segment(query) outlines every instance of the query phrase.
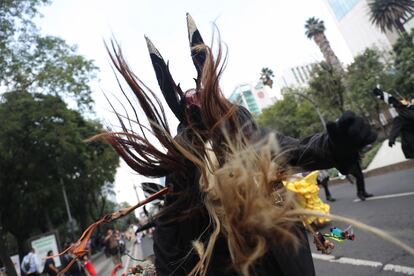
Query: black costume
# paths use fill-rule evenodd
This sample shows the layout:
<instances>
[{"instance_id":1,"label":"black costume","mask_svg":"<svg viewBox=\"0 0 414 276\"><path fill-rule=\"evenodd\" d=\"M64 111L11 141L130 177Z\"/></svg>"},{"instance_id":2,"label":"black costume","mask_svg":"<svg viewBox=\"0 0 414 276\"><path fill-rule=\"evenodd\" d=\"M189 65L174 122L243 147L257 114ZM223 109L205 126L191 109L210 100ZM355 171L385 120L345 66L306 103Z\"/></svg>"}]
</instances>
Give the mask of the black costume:
<instances>
[{"instance_id":1,"label":"black costume","mask_svg":"<svg viewBox=\"0 0 414 276\"><path fill-rule=\"evenodd\" d=\"M336 167L344 174L349 173L359 156L358 150L360 146L375 141L376 135L371 130L368 124L350 112L346 112L338 122L328 124L328 133L320 133L301 140L288 137L278 133L276 135L282 149L289 152L288 160L291 166L298 167L308 170L323 169ZM191 217L180 221L172 220L181 212L188 209L183 203L182 210L177 210L176 214L172 213L157 220L154 236L154 250L158 275L185 275L189 273L199 258L192 249L192 241L201 237L202 242L204 237L208 238L210 229L208 227L210 218L200 202L198 207L192 212ZM301 247L297 253L287 248L279 247L275 244L270 250L257 264L254 269L256 275L307 275L315 275L314 267L309 245L303 226L297 225L298 237L302 238ZM239 275L230 266L230 257L225 238L221 237L216 243L209 269L208 275ZM171 174L167 178L165 183L174 189L176 183L187 181L194 183L194 188L197 189L198 177L197 171L184 175ZM257 129L252 139L257 141L259 137L264 137L274 131L266 129ZM166 206L175 201L177 197L167 195ZM240 107L242 113L247 112L244 108ZM359 135L353 131L360 129Z\"/></svg>"},{"instance_id":2,"label":"black costume","mask_svg":"<svg viewBox=\"0 0 414 276\"><path fill-rule=\"evenodd\" d=\"M401 135L401 142L402 150L406 158L410 159L414 159L414 106L409 104L408 105L404 105L399 101L391 95L377 88L375 88L373 92L378 98L393 106L397 112L398 116L394 118L389 136L389 146L392 147L395 143L396 138Z\"/></svg>"},{"instance_id":3,"label":"black costume","mask_svg":"<svg viewBox=\"0 0 414 276\"><path fill-rule=\"evenodd\" d=\"M181 155L172 162L170 157L176 151L174 147L169 147L170 155L164 156L158 163L154 162L144 163L155 159L154 151L146 142L134 148L141 153L142 159L130 153L129 145L135 141L113 137L124 143L117 143L111 140L112 144L119 153L126 155L125 161L132 167L136 167L146 176L159 177L166 176L166 184L170 188L165 200L164 209L155 221L154 246L157 275L186 275L192 270L198 260L192 244L193 240L208 241L212 230L209 214L204 205L199 186L200 173L193 163ZM275 135L288 166L303 170L327 169L336 166L343 174L347 174L358 159L360 149L376 139L376 135L365 121L351 112L345 112L338 121L327 124L327 133L320 133L300 140L285 136L273 130L258 127L252 116L245 108L239 106L234 109L236 117L244 135L252 145L260 147L269 135ZM214 123L204 121L202 104L197 103L197 98L184 93L172 78L167 65L159 52L147 37L147 44L160 88L169 107L180 122L175 140L188 142L205 130L211 130ZM299 223L294 230L301 242L297 253L290 248L276 244L270 244L267 253L255 263L251 271L257 275L297 275L303 276L315 274L311 252L303 226ZM198 50L194 47L205 44L192 18L188 14L187 18L188 32L193 62L197 71L196 92L206 96L201 78L206 58L211 57L203 50ZM231 259L225 236L221 234L215 244L207 275L239 275L231 266ZM123 57L119 53L115 55L115 65L132 87L138 86L131 78L131 73L125 69ZM136 89L140 103L145 105L146 116L156 121L158 117L154 115L154 111L140 90ZM153 127L153 131L163 146L170 146L165 140L157 128ZM171 169L165 174L161 162L170 162L171 167L179 163L179 168ZM223 141L216 141L216 149L220 150ZM208 139L214 140L216 136L210 135ZM142 162L149 166L141 166Z\"/></svg>"},{"instance_id":4,"label":"black costume","mask_svg":"<svg viewBox=\"0 0 414 276\"><path fill-rule=\"evenodd\" d=\"M353 175L355 178L356 185L357 191L357 195L363 202L366 198L374 196L371 194L366 192L364 176L362 170L358 159L358 161L353 164L349 170L349 174Z\"/></svg>"}]
</instances>

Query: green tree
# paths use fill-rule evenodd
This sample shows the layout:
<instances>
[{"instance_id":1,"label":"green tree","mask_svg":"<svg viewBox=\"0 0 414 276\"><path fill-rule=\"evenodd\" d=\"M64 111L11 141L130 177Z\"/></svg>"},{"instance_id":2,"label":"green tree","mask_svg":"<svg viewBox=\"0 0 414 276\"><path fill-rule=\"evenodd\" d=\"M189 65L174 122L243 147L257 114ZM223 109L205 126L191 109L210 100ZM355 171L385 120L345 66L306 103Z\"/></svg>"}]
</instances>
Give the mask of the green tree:
<instances>
[{"instance_id":1,"label":"green tree","mask_svg":"<svg viewBox=\"0 0 414 276\"><path fill-rule=\"evenodd\" d=\"M347 90L346 97L346 103L347 107L362 116L364 116L379 125L379 114L381 109L380 102L374 100L372 93L373 88L379 83L382 87L387 90L391 87L392 77L390 74L390 69L384 61L383 54L377 49L366 49L363 53L357 56L352 64L349 65L347 74L345 78L345 82Z\"/></svg>"},{"instance_id":2,"label":"green tree","mask_svg":"<svg viewBox=\"0 0 414 276\"><path fill-rule=\"evenodd\" d=\"M92 111L91 89L88 82L94 78L97 69L92 62L76 53L76 47L67 45L64 40L50 36L42 36L33 21L42 5L49 3L49 0L0 0L0 85L2 93L0 101L0 124L3 128L0 132L0 242L11 233L17 240L20 253L22 253L23 243L28 236L64 225L66 218L62 197L60 179L65 183L78 220L86 223L86 219L81 216L90 209L91 195L98 197L103 184L110 186L118 159L115 154L102 145L92 144L87 145L81 141L101 129L97 122L86 121L79 113L68 109L62 99L78 106L79 110ZM5 247L0 246L0 257L6 265L10 264ZM99 198L95 209L99 209L104 201ZM7 267L9 276L13 274L13 267ZM105 171L106 175L99 171L99 167Z\"/></svg>"},{"instance_id":3,"label":"green tree","mask_svg":"<svg viewBox=\"0 0 414 276\"><path fill-rule=\"evenodd\" d=\"M314 67L311 74L311 78L309 81L309 88L306 93L313 98L317 104L321 109L331 120L337 118L340 114L344 112L345 108L345 96L346 92L345 87L342 80L343 76L333 69L331 65L325 62L321 62L321 63Z\"/></svg>"},{"instance_id":4,"label":"green tree","mask_svg":"<svg viewBox=\"0 0 414 276\"><path fill-rule=\"evenodd\" d=\"M335 54L330 45L329 41L325 35L325 29L324 21L314 17L310 17L306 22L305 27L305 34L309 39L313 39L320 49L324 57L325 61L333 67L339 74L343 74L343 69L341 64L338 58Z\"/></svg>"},{"instance_id":5,"label":"green tree","mask_svg":"<svg viewBox=\"0 0 414 276\"><path fill-rule=\"evenodd\" d=\"M17 1L9 0L2 0L0 4L0 72L4 72L8 66L10 61L10 56L13 51L13 44L19 35L28 33L36 30L35 26L31 20L38 14L38 7L41 5L49 2L49 0L21 0Z\"/></svg>"},{"instance_id":6,"label":"green tree","mask_svg":"<svg viewBox=\"0 0 414 276\"><path fill-rule=\"evenodd\" d=\"M17 239L20 253L23 249L25 240L32 235L55 229L60 225L66 225L67 219L62 194L62 182L64 183L75 218L81 222L83 227L91 222L93 218L86 218L87 211L92 205L92 198L98 194L107 183L113 182L115 173L118 163L118 157L114 151L105 145L98 143L84 143L83 140L103 129L97 122L85 120L79 112L68 109L65 103L60 97L35 93L21 92L11 92L3 94L0 104L0 124L2 128L0 135L0 199L0 222L6 232L10 233Z\"/></svg>"},{"instance_id":7,"label":"green tree","mask_svg":"<svg viewBox=\"0 0 414 276\"><path fill-rule=\"evenodd\" d=\"M404 27L404 23L414 15L414 0L371 0L368 4L370 11L371 22L379 27L383 32L396 30L403 34L406 34L406 31Z\"/></svg>"},{"instance_id":8,"label":"green tree","mask_svg":"<svg viewBox=\"0 0 414 276\"><path fill-rule=\"evenodd\" d=\"M276 130L286 135L298 138L307 136L323 130L323 127L316 112L315 107L307 101L302 100L290 94L285 94L284 98L262 112L257 119L258 124L263 127L268 127Z\"/></svg>"},{"instance_id":9,"label":"green tree","mask_svg":"<svg viewBox=\"0 0 414 276\"><path fill-rule=\"evenodd\" d=\"M272 70L266 67L264 68L262 68L260 75L260 79L264 85L268 85L271 89L273 85L273 80L274 74Z\"/></svg>"},{"instance_id":10,"label":"green tree","mask_svg":"<svg viewBox=\"0 0 414 276\"><path fill-rule=\"evenodd\" d=\"M7 92L20 91L59 95L70 101L75 101L79 108L90 111L92 102L91 91L88 82L95 77L97 67L89 60L76 53L76 47L67 45L64 40L51 36L42 36L32 21L38 13L38 7L42 4L48 3L48 0L22 0L18 1L2 0L0 10L0 73L0 86Z\"/></svg>"},{"instance_id":11,"label":"green tree","mask_svg":"<svg viewBox=\"0 0 414 276\"><path fill-rule=\"evenodd\" d=\"M414 31L413 31L405 36L400 37L396 43L393 48L395 55L395 59L394 68L395 77L394 88L399 94L395 96L401 96L409 99L414 98L414 47L413 43L414 37Z\"/></svg>"}]
</instances>

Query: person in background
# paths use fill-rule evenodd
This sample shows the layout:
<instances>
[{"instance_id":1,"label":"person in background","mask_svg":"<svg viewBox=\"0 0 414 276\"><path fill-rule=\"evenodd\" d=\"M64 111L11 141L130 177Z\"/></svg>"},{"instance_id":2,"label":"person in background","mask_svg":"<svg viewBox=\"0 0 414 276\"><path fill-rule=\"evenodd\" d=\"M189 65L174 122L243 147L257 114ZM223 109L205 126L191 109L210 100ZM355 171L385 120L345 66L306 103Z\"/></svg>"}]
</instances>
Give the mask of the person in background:
<instances>
[{"instance_id":1,"label":"person in background","mask_svg":"<svg viewBox=\"0 0 414 276\"><path fill-rule=\"evenodd\" d=\"M395 117L392 123L392 128L389 135L389 141L388 143L389 147L393 147L398 136L402 137L401 138L401 147L405 157L408 159L414 159L414 98L409 101L404 99L400 101L394 97L390 94L378 88L374 88L373 93L377 98L394 107L399 116Z\"/></svg>"},{"instance_id":2,"label":"person in background","mask_svg":"<svg viewBox=\"0 0 414 276\"><path fill-rule=\"evenodd\" d=\"M355 177L356 186L357 190L357 196L361 201L365 201L367 197L368 198L373 196L374 195L367 192L366 192L364 176L362 170L362 169L360 164L358 160L353 166L351 166L348 173Z\"/></svg>"},{"instance_id":3,"label":"person in background","mask_svg":"<svg viewBox=\"0 0 414 276\"><path fill-rule=\"evenodd\" d=\"M326 199L327 200L332 202L336 201L336 199L332 197L328 187L329 179L329 174L327 170L321 170L318 172L317 181L318 185L320 185L324 188Z\"/></svg>"},{"instance_id":4,"label":"person in background","mask_svg":"<svg viewBox=\"0 0 414 276\"><path fill-rule=\"evenodd\" d=\"M112 260L115 265L123 263L121 261L119 247L119 236L118 238L116 234L112 229L108 229L107 232L107 234L104 240L109 254L110 255Z\"/></svg>"},{"instance_id":5,"label":"person in background","mask_svg":"<svg viewBox=\"0 0 414 276\"><path fill-rule=\"evenodd\" d=\"M86 276L85 270L83 266L79 260L77 260L69 269L65 274L67 276ZM76 257L74 254L69 251L67 253L63 255L62 259L63 263L63 267L66 267L72 260L72 259ZM63 247L64 248L66 248L70 246L70 243L65 243Z\"/></svg>"},{"instance_id":6,"label":"person in background","mask_svg":"<svg viewBox=\"0 0 414 276\"><path fill-rule=\"evenodd\" d=\"M44 265L44 268L43 273L47 273L47 275L52 276L56 276L59 271L56 267L55 263L53 259L54 258L49 258L51 259L47 259ZM49 257L53 255L53 251L51 250L50 249L47 253L48 258Z\"/></svg>"},{"instance_id":7,"label":"person in background","mask_svg":"<svg viewBox=\"0 0 414 276\"><path fill-rule=\"evenodd\" d=\"M89 260L88 255L85 254L82 258L82 263L86 271L89 276L95 276L97 275L96 270L91 261Z\"/></svg>"},{"instance_id":8,"label":"person in background","mask_svg":"<svg viewBox=\"0 0 414 276\"><path fill-rule=\"evenodd\" d=\"M39 275L38 268L40 266L38 257L35 253L35 249L31 248L28 254L25 256L24 257L21 264L21 268L25 276L35 276Z\"/></svg>"}]
</instances>

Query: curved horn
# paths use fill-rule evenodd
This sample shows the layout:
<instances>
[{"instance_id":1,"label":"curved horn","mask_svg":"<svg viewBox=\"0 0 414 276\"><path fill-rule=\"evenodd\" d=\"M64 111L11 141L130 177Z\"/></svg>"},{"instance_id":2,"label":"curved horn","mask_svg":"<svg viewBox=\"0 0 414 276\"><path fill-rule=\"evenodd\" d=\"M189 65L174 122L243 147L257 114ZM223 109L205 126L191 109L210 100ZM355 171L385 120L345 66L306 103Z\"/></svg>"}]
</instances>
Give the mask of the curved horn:
<instances>
[{"instance_id":1,"label":"curved horn","mask_svg":"<svg viewBox=\"0 0 414 276\"><path fill-rule=\"evenodd\" d=\"M191 53L192 59L197 71L197 78L196 80L197 88L199 87L201 80L201 76L206 58L206 54L204 50L200 49L194 49L196 46L204 44L203 40L199 31L193 19L189 13L187 13L187 23L189 43L190 43Z\"/></svg>"},{"instance_id":2,"label":"curved horn","mask_svg":"<svg viewBox=\"0 0 414 276\"><path fill-rule=\"evenodd\" d=\"M183 120L183 109L179 99L184 95L179 85L176 85L170 73L168 65L164 60L161 55L149 38L145 36L146 41L151 60L157 79L159 85L165 99L167 103L171 110L180 122Z\"/></svg>"}]
</instances>

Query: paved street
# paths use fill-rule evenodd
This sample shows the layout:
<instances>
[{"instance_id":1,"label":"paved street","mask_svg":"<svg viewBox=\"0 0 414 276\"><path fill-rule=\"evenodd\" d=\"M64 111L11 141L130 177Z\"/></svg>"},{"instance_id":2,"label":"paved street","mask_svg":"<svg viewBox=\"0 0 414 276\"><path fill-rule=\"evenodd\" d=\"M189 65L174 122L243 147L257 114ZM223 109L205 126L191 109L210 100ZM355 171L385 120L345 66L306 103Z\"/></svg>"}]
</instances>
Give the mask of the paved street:
<instances>
[{"instance_id":1,"label":"paved street","mask_svg":"<svg viewBox=\"0 0 414 276\"><path fill-rule=\"evenodd\" d=\"M365 179L367 190L375 195L374 199L363 202L356 201L355 186L350 184L341 184L332 186L331 191L337 201L331 204L332 213L345 216L359 220L367 224L383 229L395 237L414 247L414 169L411 169ZM313 243L311 247L315 253L314 258L317 275L325 276L372 275L414 275L414 258L388 242L381 239L376 236L355 229L356 241L351 241L338 245L331 256L320 255L315 249ZM127 247L135 257L141 258L152 254L152 240L145 237L140 245L133 245L129 243ZM99 275L109 275L112 268L111 260L102 255L95 262ZM133 266L135 262L124 255L123 262L125 266ZM335 226L344 227L342 223L331 223ZM119 275L126 269L120 269ZM391 197L381 197L391 195Z\"/></svg>"},{"instance_id":2,"label":"paved street","mask_svg":"<svg viewBox=\"0 0 414 276\"><path fill-rule=\"evenodd\" d=\"M139 245L132 242L127 242L127 247L129 255L133 256L134 258L141 259L153 254L152 245L152 239L144 237ZM97 272L97 275L110 275L113 268L113 264L111 258L107 258L103 253L98 253L92 260ZM122 269L118 270L117 275L122 275L123 272L126 272L127 268L133 266L137 263L129 257L125 255L122 258L122 262L124 266Z\"/></svg>"},{"instance_id":3,"label":"paved street","mask_svg":"<svg viewBox=\"0 0 414 276\"><path fill-rule=\"evenodd\" d=\"M337 201L331 204L331 213L354 218L372 226L382 229L414 248L414 168L384 175L367 178L366 183L367 191L377 196L385 196L363 202L355 201L355 186L350 184L341 184L332 186L331 191ZM315 264L317 275L333 275L337 276L348 275L414 275L414 258L388 242L370 234L355 229L356 240L339 244L332 254L336 260L319 260L324 256L315 255ZM335 226L344 227L339 223L331 223ZM410 267L405 269L394 265ZM397 273L395 270L406 271ZM322 199L324 197L321 190Z\"/></svg>"}]
</instances>

